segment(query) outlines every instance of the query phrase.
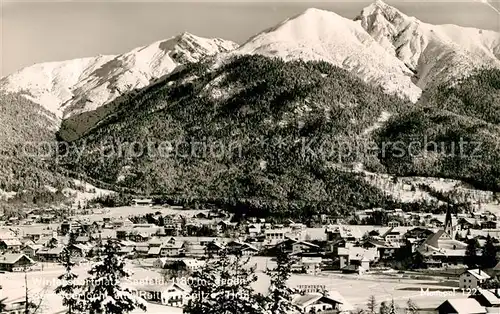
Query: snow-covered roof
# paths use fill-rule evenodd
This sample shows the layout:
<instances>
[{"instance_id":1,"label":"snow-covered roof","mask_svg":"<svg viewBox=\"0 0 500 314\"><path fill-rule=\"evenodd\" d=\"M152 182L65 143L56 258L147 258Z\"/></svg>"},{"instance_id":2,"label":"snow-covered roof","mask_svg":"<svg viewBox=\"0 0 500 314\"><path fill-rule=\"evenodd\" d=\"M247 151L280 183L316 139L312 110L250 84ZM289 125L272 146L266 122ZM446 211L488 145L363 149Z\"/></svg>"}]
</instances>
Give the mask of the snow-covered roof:
<instances>
[{"instance_id":1,"label":"snow-covered roof","mask_svg":"<svg viewBox=\"0 0 500 314\"><path fill-rule=\"evenodd\" d=\"M32 263L34 263L34 261L30 258L24 254L4 253L6 254L0 255L0 264L13 264L15 263L24 256L25 257Z\"/></svg>"},{"instance_id":2,"label":"snow-covered roof","mask_svg":"<svg viewBox=\"0 0 500 314\"><path fill-rule=\"evenodd\" d=\"M456 311L456 313L478 314L482 314L487 313L487 311L484 307L480 305L478 301L472 298L466 298L462 299L450 299L446 300L443 304L440 305L440 307L446 302L450 304Z\"/></svg>"},{"instance_id":3,"label":"snow-covered roof","mask_svg":"<svg viewBox=\"0 0 500 314\"><path fill-rule=\"evenodd\" d=\"M486 272L481 270L482 269L469 269L460 276L462 276L468 274L470 274L476 278L480 280L482 280L489 279L490 277Z\"/></svg>"}]
</instances>

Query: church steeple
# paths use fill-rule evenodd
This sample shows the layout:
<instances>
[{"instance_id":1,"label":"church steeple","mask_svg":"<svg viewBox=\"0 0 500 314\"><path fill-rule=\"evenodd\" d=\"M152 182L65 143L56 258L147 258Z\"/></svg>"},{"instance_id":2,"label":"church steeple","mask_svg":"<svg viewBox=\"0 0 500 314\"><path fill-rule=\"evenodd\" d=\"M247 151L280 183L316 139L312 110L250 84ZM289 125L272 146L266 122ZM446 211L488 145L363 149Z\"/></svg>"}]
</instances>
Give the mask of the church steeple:
<instances>
[{"instance_id":1,"label":"church steeple","mask_svg":"<svg viewBox=\"0 0 500 314\"><path fill-rule=\"evenodd\" d=\"M454 237L454 233L452 219L451 213L450 206L448 205L445 218L444 227L444 232L448 234L451 239L455 238Z\"/></svg>"}]
</instances>

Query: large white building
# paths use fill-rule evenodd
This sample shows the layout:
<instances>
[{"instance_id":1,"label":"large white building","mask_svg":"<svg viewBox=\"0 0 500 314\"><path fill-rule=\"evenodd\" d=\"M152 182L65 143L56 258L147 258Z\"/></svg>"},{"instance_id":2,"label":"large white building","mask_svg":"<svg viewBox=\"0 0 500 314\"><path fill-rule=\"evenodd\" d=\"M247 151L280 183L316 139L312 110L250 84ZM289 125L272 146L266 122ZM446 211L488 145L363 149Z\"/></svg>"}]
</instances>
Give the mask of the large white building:
<instances>
[{"instance_id":1,"label":"large white building","mask_svg":"<svg viewBox=\"0 0 500 314\"><path fill-rule=\"evenodd\" d=\"M490 276L485 272L480 269L471 269L464 272L461 276L460 274L459 284L459 288L464 289L476 289L481 286L484 282L490 278Z\"/></svg>"}]
</instances>

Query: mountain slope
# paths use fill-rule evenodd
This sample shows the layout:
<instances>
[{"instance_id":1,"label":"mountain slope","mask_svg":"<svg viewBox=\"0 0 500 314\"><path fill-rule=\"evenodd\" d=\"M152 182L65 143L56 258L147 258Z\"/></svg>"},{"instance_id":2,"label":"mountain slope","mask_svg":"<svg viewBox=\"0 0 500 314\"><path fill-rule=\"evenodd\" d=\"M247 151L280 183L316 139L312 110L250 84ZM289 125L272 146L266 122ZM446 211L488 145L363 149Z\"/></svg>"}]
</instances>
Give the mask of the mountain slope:
<instances>
[{"instance_id":1,"label":"mountain slope","mask_svg":"<svg viewBox=\"0 0 500 314\"><path fill-rule=\"evenodd\" d=\"M207 56L231 50L237 47L235 43L219 39L207 39L185 33L164 41L159 41L147 46L137 48L127 53L115 56L102 56L57 62L42 63L22 69L0 80L0 90L6 92L15 92L23 94L32 101L40 105L60 118L67 118L83 112L92 111L109 102L126 92L149 85L151 81L169 73L179 65L200 60Z\"/></svg>"},{"instance_id":2,"label":"mountain slope","mask_svg":"<svg viewBox=\"0 0 500 314\"><path fill-rule=\"evenodd\" d=\"M234 59L215 69L211 64L194 64L156 84L140 95L122 104L120 114L112 117L73 144L85 148L83 155L71 154L64 160L66 168L117 186L135 189L138 193L167 195L185 200L219 200L227 203L249 201L257 207L278 210L316 209L320 212L345 212L356 207L379 205L389 200L376 189L369 186L357 175L330 167L330 163L337 163L343 147L338 144L345 140L362 142L364 130L378 121L383 111L394 112L409 105L396 97L384 94L381 88L368 85L348 72L324 62L285 61L254 55ZM353 154L342 161L348 163L365 158L364 154ZM310 141L308 148L303 147Z\"/></svg>"},{"instance_id":3,"label":"mountain slope","mask_svg":"<svg viewBox=\"0 0 500 314\"><path fill-rule=\"evenodd\" d=\"M66 179L55 171L52 156L57 146L54 135L54 131L57 127L57 122L52 115L39 105L32 102L19 94L0 94L0 140L0 191L30 193L35 190L42 196L36 200L41 203L42 199L47 200L53 196L48 191L44 191L44 185L49 185L53 187L59 187L64 186Z\"/></svg>"},{"instance_id":4,"label":"mountain slope","mask_svg":"<svg viewBox=\"0 0 500 314\"><path fill-rule=\"evenodd\" d=\"M391 54L401 60L410 69L415 73L414 81L417 86L424 89L430 86L458 79L478 68L485 67L500 67L500 33L492 31L449 25L435 25L424 23L413 17L409 17L395 8L388 5L382 1L376 0L374 3L363 9L359 16L355 18L367 32Z\"/></svg>"},{"instance_id":5,"label":"mountain slope","mask_svg":"<svg viewBox=\"0 0 500 314\"><path fill-rule=\"evenodd\" d=\"M384 87L387 92L394 93L407 97L414 102L419 98L421 90L412 83L411 78L413 74L400 60L393 55L387 53L358 23L340 16L332 12L316 9L309 9L298 16L287 20L273 28L265 31L252 38L233 53L236 54L259 54L267 56L278 56L288 60L322 60L343 68L360 77L365 81Z\"/></svg>"},{"instance_id":6,"label":"mountain slope","mask_svg":"<svg viewBox=\"0 0 500 314\"><path fill-rule=\"evenodd\" d=\"M460 80L453 86L443 84L425 91L417 106L400 115L391 117L385 126L379 132L376 137L379 144L385 143L386 149L385 154L378 157L389 173L404 176L411 175L459 179L469 182L482 189L500 191L500 146L498 140L500 136L500 69L490 69L477 71L472 75Z\"/></svg>"}]
</instances>

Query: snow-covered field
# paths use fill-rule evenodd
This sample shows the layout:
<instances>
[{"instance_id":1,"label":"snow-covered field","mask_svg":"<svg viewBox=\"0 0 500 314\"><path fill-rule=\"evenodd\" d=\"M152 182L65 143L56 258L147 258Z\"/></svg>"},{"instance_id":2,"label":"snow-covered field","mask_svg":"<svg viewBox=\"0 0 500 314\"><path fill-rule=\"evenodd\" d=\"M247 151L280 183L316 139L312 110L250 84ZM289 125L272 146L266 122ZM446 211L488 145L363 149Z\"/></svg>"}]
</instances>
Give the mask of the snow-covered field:
<instances>
[{"instance_id":1,"label":"snow-covered field","mask_svg":"<svg viewBox=\"0 0 500 314\"><path fill-rule=\"evenodd\" d=\"M163 216L168 215L183 215L187 217L192 217L197 214L201 212L208 212L208 210L185 210L169 208L158 206L149 207L147 206L122 206L124 207L107 208L99 209L95 209L93 214L85 215L78 215L76 218L85 220L86 219L93 221L98 220L102 220L103 217L116 218L122 218L132 216L136 216L145 215L149 213L153 213L160 212Z\"/></svg>"}]
</instances>

